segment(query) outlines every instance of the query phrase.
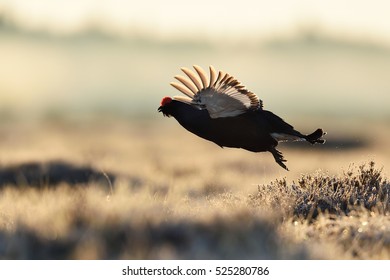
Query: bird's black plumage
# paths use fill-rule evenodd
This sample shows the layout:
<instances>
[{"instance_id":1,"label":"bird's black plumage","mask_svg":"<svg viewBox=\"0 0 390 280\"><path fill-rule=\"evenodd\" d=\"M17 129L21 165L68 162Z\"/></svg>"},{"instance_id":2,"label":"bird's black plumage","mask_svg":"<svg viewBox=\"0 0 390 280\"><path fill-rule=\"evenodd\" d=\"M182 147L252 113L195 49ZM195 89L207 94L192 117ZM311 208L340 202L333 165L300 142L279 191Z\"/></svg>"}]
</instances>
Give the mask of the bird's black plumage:
<instances>
[{"instance_id":1,"label":"bird's black plumage","mask_svg":"<svg viewBox=\"0 0 390 280\"><path fill-rule=\"evenodd\" d=\"M209 86L202 77L203 87L198 85L198 93L193 88L194 96L180 88L181 91L192 98L164 98L161 105L158 110L166 116L173 116L184 128L200 137L213 142L222 147L242 148L254 152L263 152L268 151L272 153L276 161L279 165L287 170L283 156L276 148L279 141L294 140L305 140L311 143L323 143L326 141L320 138L324 135L322 129L318 129L313 133L309 135L304 135L294 129L293 127L271 112L262 109L261 100L253 101L256 96L252 93L243 88L237 80L234 86L217 86L218 79L213 85L211 77ZM240 104L234 96L230 96L226 93L234 93L235 88L237 93L241 93L237 90L244 90L243 94L251 94L246 108L242 103L246 101L239 95ZM202 96L203 92L212 97L211 101L202 103ZM226 100L220 100L218 95L227 95ZM229 103L229 98L232 99L233 103ZM197 97L199 103L194 103ZM208 106L213 113L209 113ZM214 70L210 66L210 72ZM199 74L199 68L195 68ZM259 106L253 106L257 102ZM192 80L194 77L189 76ZM223 106L218 105L220 102ZM225 81L229 79L225 77Z\"/></svg>"}]
</instances>

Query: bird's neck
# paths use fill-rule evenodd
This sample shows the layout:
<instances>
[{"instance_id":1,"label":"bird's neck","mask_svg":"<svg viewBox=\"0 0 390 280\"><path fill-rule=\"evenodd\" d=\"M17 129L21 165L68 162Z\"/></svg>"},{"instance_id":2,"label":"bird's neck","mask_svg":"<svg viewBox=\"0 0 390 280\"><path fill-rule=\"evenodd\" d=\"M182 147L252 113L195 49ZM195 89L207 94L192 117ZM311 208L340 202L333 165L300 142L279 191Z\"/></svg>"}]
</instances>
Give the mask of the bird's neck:
<instances>
[{"instance_id":1,"label":"bird's neck","mask_svg":"<svg viewBox=\"0 0 390 280\"><path fill-rule=\"evenodd\" d=\"M208 110L200 110L188 104L180 102L176 102L175 106L172 109L171 114L182 126L187 127L188 125L191 126L202 123L203 119L205 122L205 120L210 119L210 117L207 111Z\"/></svg>"}]
</instances>

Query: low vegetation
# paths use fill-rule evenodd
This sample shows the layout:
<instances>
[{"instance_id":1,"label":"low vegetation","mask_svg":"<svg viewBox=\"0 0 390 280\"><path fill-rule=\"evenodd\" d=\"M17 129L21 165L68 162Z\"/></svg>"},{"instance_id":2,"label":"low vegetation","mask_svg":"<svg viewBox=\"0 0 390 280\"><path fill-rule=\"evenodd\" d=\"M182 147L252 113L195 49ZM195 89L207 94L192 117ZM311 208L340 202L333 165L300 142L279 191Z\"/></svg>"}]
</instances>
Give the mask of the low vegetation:
<instances>
[{"instance_id":1,"label":"low vegetation","mask_svg":"<svg viewBox=\"0 0 390 280\"><path fill-rule=\"evenodd\" d=\"M146 259L164 258L201 259L244 259L261 258L265 259L351 258L388 258L390 254L390 228L389 203L390 185L381 175L381 171L371 162L337 177L321 174L304 176L296 183L288 184L285 179L258 187L258 192L245 199L229 193L206 195L202 204L205 209L191 209L194 205L189 200L178 203L126 187L116 185L111 195L106 188L93 182L89 185L78 184L71 186L67 183L55 187L37 188L17 188L10 186L2 191L0 201L1 205L0 256L4 259ZM18 213L11 212L16 207Z\"/></svg>"},{"instance_id":2,"label":"low vegetation","mask_svg":"<svg viewBox=\"0 0 390 280\"><path fill-rule=\"evenodd\" d=\"M304 175L296 182L289 185L285 179L281 179L266 185L259 186L257 195L251 195L251 202L255 205L260 205L267 202L271 207L282 210L287 215L307 219L309 222L318 217L319 214L324 213L335 216L346 215L364 209L368 211L374 211L386 214L389 210L390 202L390 183L382 177L381 170L375 168L375 163L372 161L368 163L360 165L356 170L351 169L339 176L331 176L319 173L314 175L310 174Z\"/></svg>"},{"instance_id":3,"label":"low vegetation","mask_svg":"<svg viewBox=\"0 0 390 280\"><path fill-rule=\"evenodd\" d=\"M380 164L369 161L339 172L311 170L302 174L281 171L271 157L234 150L221 149L205 142L191 142L185 133L179 138L167 128L142 126L130 128L119 124L105 127L109 133L101 134L101 130L91 127L76 127L56 124L56 126L43 129L22 129L32 132L28 139L10 140L0 138L2 159L0 171L0 259L390 259L390 184ZM333 159L339 155L331 152L305 150L305 160L301 160L303 151L286 149L291 167L300 170L308 168L297 164L317 157L326 158L320 166L337 166ZM14 129L2 132L10 138L20 133ZM360 153L356 150L350 156L355 158ZM343 156L349 156L350 149ZM187 145L179 145L183 140Z\"/></svg>"},{"instance_id":4,"label":"low vegetation","mask_svg":"<svg viewBox=\"0 0 390 280\"><path fill-rule=\"evenodd\" d=\"M288 184L285 179L278 180L268 185L259 186L258 193L250 196L250 204L256 207L264 207L264 204L279 212L282 218L282 229L295 234L294 241L301 243L303 238L305 244L311 245L322 252L316 257L335 258L361 258L388 259L390 255L390 183L382 176L382 170L375 167L375 163L371 161L356 168L351 168L340 176L331 176L319 173L314 175L304 175L296 182ZM327 246L336 247L333 252ZM318 244L323 244L318 248Z\"/></svg>"}]
</instances>

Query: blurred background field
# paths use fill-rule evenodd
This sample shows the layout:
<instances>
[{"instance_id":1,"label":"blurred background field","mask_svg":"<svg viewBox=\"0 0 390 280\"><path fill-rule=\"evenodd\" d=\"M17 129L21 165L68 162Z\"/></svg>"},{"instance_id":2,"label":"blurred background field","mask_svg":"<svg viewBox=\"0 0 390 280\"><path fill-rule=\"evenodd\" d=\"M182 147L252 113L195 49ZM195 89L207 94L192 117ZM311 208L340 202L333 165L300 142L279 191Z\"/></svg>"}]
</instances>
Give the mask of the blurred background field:
<instances>
[{"instance_id":1,"label":"blurred background field","mask_svg":"<svg viewBox=\"0 0 390 280\"><path fill-rule=\"evenodd\" d=\"M289 185L298 182L303 174L341 176L351 168L356 173L360 164L374 161L384 180L389 177L390 149L388 142L390 135L390 21L384 12L390 6L385 2L331 1L327 4L304 1L276 1L272 4L261 1L243 1L239 7L211 4L209 13L202 13L205 2L184 6L179 1L134 3L130 1L71 1L67 4L57 1L4 1L0 1L0 258L301 258L388 258L390 223L387 211L388 198L378 198L385 210L374 207L355 210L357 214L345 213L326 213L314 222L286 210L273 208L269 202L292 194L279 189L265 198L258 195L258 190L276 180L285 178ZM195 63L205 68L210 64L233 75L264 101L265 108L279 115L303 133L308 133L319 127L328 132L326 145L313 147L304 143L281 144L290 172L282 170L268 153L256 154L241 150L222 149L185 131L174 119L163 118L157 111L161 98L178 94L169 84L182 66L190 67ZM377 189L388 190L389 184L376 178ZM285 202L286 209L295 205ZM354 6L354 14L347 12Z\"/></svg>"}]
</instances>

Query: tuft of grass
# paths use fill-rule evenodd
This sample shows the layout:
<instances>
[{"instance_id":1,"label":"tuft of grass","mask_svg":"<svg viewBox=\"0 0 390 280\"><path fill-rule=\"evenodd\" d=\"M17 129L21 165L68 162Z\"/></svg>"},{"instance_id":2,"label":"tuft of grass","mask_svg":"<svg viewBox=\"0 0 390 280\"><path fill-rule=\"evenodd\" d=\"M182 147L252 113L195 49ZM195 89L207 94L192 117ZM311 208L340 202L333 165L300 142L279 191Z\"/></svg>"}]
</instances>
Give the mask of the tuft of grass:
<instances>
[{"instance_id":1,"label":"tuft of grass","mask_svg":"<svg viewBox=\"0 0 390 280\"><path fill-rule=\"evenodd\" d=\"M309 259L390 259L390 217L389 213L390 207L390 185L388 181L382 174L382 169L377 169L373 161L356 167L352 166L345 172L338 176L331 176L321 173L304 175L296 182L288 184L286 179L278 179L269 184L258 186L258 193L249 196L249 204L256 209L270 209L280 217L280 225L279 232L286 242L309 247Z\"/></svg>"},{"instance_id":2,"label":"tuft of grass","mask_svg":"<svg viewBox=\"0 0 390 280\"><path fill-rule=\"evenodd\" d=\"M317 218L320 213L326 213L336 215L347 215L362 208L369 210L379 211L382 213L388 213L390 206L390 184L382 175L382 169L377 169L374 162L372 161L367 164L363 164L356 168L351 167L340 176L330 176L323 173L302 175L300 179L290 185L288 184L286 179L278 179L266 185L258 186L258 191L255 195L250 195L250 203L255 206L266 204L276 209L281 209L286 216L292 215L298 217L311 220Z\"/></svg>"}]
</instances>

